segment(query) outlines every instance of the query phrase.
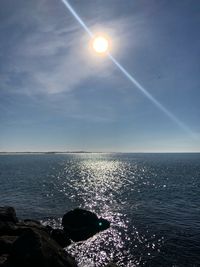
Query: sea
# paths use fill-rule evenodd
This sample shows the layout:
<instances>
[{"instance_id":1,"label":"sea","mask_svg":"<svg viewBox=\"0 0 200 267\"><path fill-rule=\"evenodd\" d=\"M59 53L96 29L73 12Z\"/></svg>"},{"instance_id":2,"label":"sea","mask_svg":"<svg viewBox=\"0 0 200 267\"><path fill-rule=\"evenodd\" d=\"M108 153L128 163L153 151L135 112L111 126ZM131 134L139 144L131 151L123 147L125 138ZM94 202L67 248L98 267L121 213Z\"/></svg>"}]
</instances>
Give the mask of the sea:
<instances>
[{"instance_id":1,"label":"sea","mask_svg":"<svg viewBox=\"0 0 200 267\"><path fill-rule=\"evenodd\" d=\"M200 266L200 153L194 153L80 153L71 153L61 154L48 153L44 154L14 154L0 155L0 206L8 205L14 206L19 218L28 218L40 220L43 224L61 228L61 220L64 213L78 207L93 211L100 217L107 219L111 222L111 227L83 242L73 243L65 249L75 257L80 267L104 267L109 261L124 267L144 266L155 267L160 266L173 267L195 267Z\"/></svg>"}]
</instances>

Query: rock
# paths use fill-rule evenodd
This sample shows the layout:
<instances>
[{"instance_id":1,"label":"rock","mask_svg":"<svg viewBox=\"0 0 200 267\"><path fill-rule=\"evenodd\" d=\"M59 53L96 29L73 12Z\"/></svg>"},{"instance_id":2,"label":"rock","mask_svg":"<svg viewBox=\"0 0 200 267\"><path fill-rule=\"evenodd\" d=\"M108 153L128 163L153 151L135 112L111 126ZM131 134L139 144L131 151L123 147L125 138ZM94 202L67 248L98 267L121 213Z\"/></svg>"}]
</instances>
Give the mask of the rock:
<instances>
[{"instance_id":1,"label":"rock","mask_svg":"<svg viewBox=\"0 0 200 267\"><path fill-rule=\"evenodd\" d=\"M36 230L31 229L27 229L25 233L19 236L13 244L11 255L11 260L16 266L25 267L29 266L30 267L40 266L47 267L77 267L74 259L70 256L53 240L49 237L47 233Z\"/></svg>"},{"instance_id":2,"label":"rock","mask_svg":"<svg viewBox=\"0 0 200 267\"><path fill-rule=\"evenodd\" d=\"M53 229L50 227L48 228L37 221L28 219L22 221L18 221L14 208L10 207L0 207L0 267L33 267L37 266L52 267L77 267L75 260L66 252L61 248L68 245L72 242L69 239L66 233L61 229Z\"/></svg>"},{"instance_id":3,"label":"rock","mask_svg":"<svg viewBox=\"0 0 200 267\"><path fill-rule=\"evenodd\" d=\"M18 237L14 236L1 236L0 239L0 255L5 254L7 254L11 252L12 245L16 239Z\"/></svg>"},{"instance_id":4,"label":"rock","mask_svg":"<svg viewBox=\"0 0 200 267\"><path fill-rule=\"evenodd\" d=\"M17 229L16 225L12 222L1 221L0 219L0 236L3 235L15 235L15 232Z\"/></svg>"},{"instance_id":5,"label":"rock","mask_svg":"<svg viewBox=\"0 0 200 267\"><path fill-rule=\"evenodd\" d=\"M61 247L65 247L70 245L71 243L71 242L69 238L69 237L64 230L60 229L52 229L52 231L50 233L51 238L55 240Z\"/></svg>"},{"instance_id":6,"label":"rock","mask_svg":"<svg viewBox=\"0 0 200 267\"><path fill-rule=\"evenodd\" d=\"M40 226L43 224L39 223L41 222L36 220L30 219L27 219L23 220L24 224L32 226Z\"/></svg>"},{"instance_id":7,"label":"rock","mask_svg":"<svg viewBox=\"0 0 200 267\"><path fill-rule=\"evenodd\" d=\"M75 209L71 211L70 211L64 215L62 219L62 223L64 230L73 241L79 241L84 240L88 238L101 231L108 229L110 225L109 221L106 220L101 218L99 219L95 213L82 209Z\"/></svg>"},{"instance_id":8,"label":"rock","mask_svg":"<svg viewBox=\"0 0 200 267\"><path fill-rule=\"evenodd\" d=\"M16 223L18 222L18 218L17 220L15 209L12 207L7 206L5 207L0 207L0 221L7 222L11 222Z\"/></svg>"},{"instance_id":9,"label":"rock","mask_svg":"<svg viewBox=\"0 0 200 267\"><path fill-rule=\"evenodd\" d=\"M23 234L26 230L30 228L31 229L41 230L47 232L48 232L45 225L44 227L40 222L33 220L27 219L29 220L24 220L19 222L19 223L16 224L16 232L18 235Z\"/></svg>"},{"instance_id":10,"label":"rock","mask_svg":"<svg viewBox=\"0 0 200 267\"><path fill-rule=\"evenodd\" d=\"M5 267L6 265L7 260L8 256L8 254L4 254L0 256L0 267Z\"/></svg>"},{"instance_id":11,"label":"rock","mask_svg":"<svg viewBox=\"0 0 200 267\"><path fill-rule=\"evenodd\" d=\"M76 209L69 212L64 215L62 221L63 229L54 229L50 226L44 226L39 221L28 219L21 221L17 219L14 208L10 207L0 207L0 267L33 267L37 266L50 267L77 267L75 260L62 248L71 244L71 239L74 241L79 241L84 240L103 230L109 228L110 224L107 220L97 217L96 213L81 209ZM114 265L109 265L106 267L117 267Z\"/></svg>"}]
</instances>

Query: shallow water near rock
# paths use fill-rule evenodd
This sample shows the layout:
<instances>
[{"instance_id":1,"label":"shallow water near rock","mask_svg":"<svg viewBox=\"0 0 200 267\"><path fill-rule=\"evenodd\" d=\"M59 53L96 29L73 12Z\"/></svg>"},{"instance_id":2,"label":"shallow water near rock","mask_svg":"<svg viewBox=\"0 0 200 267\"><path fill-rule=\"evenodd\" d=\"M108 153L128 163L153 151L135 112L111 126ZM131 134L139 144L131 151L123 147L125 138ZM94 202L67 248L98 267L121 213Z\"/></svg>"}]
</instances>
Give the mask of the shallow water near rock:
<instances>
[{"instance_id":1,"label":"shallow water near rock","mask_svg":"<svg viewBox=\"0 0 200 267\"><path fill-rule=\"evenodd\" d=\"M104 231L85 241L72 244L66 249L75 256L80 266L99 267L111 261L116 262L120 266L126 266L130 267L137 266L200 266L200 216L199 207L200 185L200 154L122 154L83 153L79 154L53 154L31 155L0 155L0 201L1 205L15 206L18 217L25 218L39 219L45 224L49 224L55 227L61 227L61 217L67 211L79 207L93 211L100 217L107 219L111 222L111 226L108 230Z\"/></svg>"}]
</instances>

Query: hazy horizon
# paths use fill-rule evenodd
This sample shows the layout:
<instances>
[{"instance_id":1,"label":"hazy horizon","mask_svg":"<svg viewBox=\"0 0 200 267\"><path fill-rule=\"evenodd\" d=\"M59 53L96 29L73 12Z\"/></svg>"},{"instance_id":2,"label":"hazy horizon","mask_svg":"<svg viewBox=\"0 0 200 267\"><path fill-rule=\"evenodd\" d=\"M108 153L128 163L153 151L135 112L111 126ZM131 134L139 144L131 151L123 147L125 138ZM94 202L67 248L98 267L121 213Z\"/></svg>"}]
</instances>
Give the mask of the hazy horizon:
<instances>
[{"instance_id":1,"label":"hazy horizon","mask_svg":"<svg viewBox=\"0 0 200 267\"><path fill-rule=\"evenodd\" d=\"M165 153L189 153L187 154L194 153L200 153L200 151L98 151L80 150L48 150L44 151L40 150L36 151L26 150L17 151L13 151L9 150L11 151L0 151L0 154L7 154L11 153L15 154L26 153L34 153L57 153L57 154L61 153L65 154L64 153L68 154L73 153L108 153L123 153L121 154L131 153L135 154L139 153L143 154L142 153L146 154L145 153Z\"/></svg>"}]
</instances>

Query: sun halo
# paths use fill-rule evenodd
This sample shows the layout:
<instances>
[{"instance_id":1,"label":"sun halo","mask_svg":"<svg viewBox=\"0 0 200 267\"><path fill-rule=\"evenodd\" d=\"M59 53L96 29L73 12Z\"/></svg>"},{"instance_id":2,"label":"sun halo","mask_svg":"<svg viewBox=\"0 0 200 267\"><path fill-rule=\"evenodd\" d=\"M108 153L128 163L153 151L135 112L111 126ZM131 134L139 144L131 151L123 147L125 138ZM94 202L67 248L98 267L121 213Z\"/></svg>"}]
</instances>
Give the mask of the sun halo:
<instances>
[{"instance_id":1,"label":"sun halo","mask_svg":"<svg viewBox=\"0 0 200 267\"><path fill-rule=\"evenodd\" d=\"M102 35L97 35L99 36L94 37L92 41L92 47L95 52L102 55L107 53L109 49L109 41L107 37L106 39L106 37Z\"/></svg>"}]
</instances>

